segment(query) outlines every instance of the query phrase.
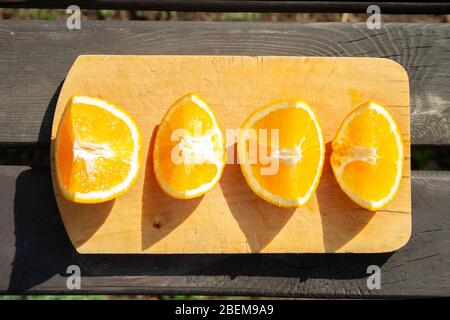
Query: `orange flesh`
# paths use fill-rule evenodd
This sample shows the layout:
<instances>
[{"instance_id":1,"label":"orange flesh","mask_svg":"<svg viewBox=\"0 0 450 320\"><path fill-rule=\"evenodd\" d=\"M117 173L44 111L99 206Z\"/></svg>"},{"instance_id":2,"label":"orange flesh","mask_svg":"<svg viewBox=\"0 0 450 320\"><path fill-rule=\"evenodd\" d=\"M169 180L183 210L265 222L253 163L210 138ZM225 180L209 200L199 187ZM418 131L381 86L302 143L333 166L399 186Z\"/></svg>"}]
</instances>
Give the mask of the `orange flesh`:
<instances>
[{"instance_id":1,"label":"orange flesh","mask_svg":"<svg viewBox=\"0 0 450 320\"><path fill-rule=\"evenodd\" d=\"M356 161L349 164L344 168L343 178L348 187L358 194L359 196L369 200L378 201L386 197L391 189L397 172L396 165L386 160L380 159L375 166L363 161ZM371 180L371 184L367 182Z\"/></svg>"},{"instance_id":2,"label":"orange flesh","mask_svg":"<svg viewBox=\"0 0 450 320\"><path fill-rule=\"evenodd\" d=\"M107 111L96 106L81 104L74 104L64 114L61 123L57 140L58 145L56 159L62 185L69 193L86 193L109 190L125 180L130 170L130 163L134 145L129 128L124 121L116 117ZM82 156L75 157L74 142L81 146L83 154L91 152L100 145L107 149L106 153L101 151L95 158L88 160Z\"/></svg>"},{"instance_id":3,"label":"orange flesh","mask_svg":"<svg viewBox=\"0 0 450 320\"><path fill-rule=\"evenodd\" d=\"M207 161L198 164L176 163L172 160L172 150L180 143L181 137L172 142L172 133L178 129L184 129L192 137L201 137L216 129L210 115L193 101L189 100L181 105L175 104L169 111L170 115L165 116L160 127L155 143L155 147L158 148L157 156L154 160L161 179L164 183L170 186L175 192L182 192L198 188L204 184L210 182L217 174L218 169L216 165ZM212 136L212 141L214 145L214 151L218 152L222 152L217 140L217 134Z\"/></svg>"},{"instance_id":4,"label":"orange flesh","mask_svg":"<svg viewBox=\"0 0 450 320\"><path fill-rule=\"evenodd\" d=\"M276 150L281 149L295 150L295 146L300 146L300 150L301 157L295 164L286 162L281 159L278 161L279 169L274 175L269 174L267 175L262 174L261 168L270 166L270 164L263 164L260 157L257 158L257 163L251 165L252 174L260 186L275 195L285 198L296 198L303 197L311 187L317 174L319 164L321 156L321 150L316 127L313 121L305 110L292 107L276 110L255 122L252 128L259 132L258 130L263 129L267 129L267 147L265 141L261 141L261 136L257 135L258 153L263 153L267 157ZM271 142L271 130L279 129L279 146ZM246 149L249 155L249 142L247 142Z\"/></svg>"},{"instance_id":5,"label":"orange flesh","mask_svg":"<svg viewBox=\"0 0 450 320\"><path fill-rule=\"evenodd\" d=\"M372 162L360 160L353 161L346 165L343 171L342 178L345 184L352 190L362 198L372 201L378 201L387 197L394 183L398 171L397 166L400 155L395 136L390 127L388 120L382 115L374 110L368 110L363 113L354 117L346 129L344 134L345 138L341 141L333 143L333 153L331 159L332 165L339 165L345 158L354 154L355 147L359 149L365 155L369 154L376 155Z\"/></svg>"}]
</instances>

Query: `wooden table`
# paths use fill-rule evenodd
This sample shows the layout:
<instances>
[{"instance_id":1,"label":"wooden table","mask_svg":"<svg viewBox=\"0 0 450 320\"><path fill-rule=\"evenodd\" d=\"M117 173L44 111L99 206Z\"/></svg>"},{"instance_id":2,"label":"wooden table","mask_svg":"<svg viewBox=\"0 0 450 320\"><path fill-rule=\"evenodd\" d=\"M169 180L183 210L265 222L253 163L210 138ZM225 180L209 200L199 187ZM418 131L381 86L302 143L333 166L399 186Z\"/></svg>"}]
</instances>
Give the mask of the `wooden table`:
<instances>
[{"instance_id":1,"label":"wooden table","mask_svg":"<svg viewBox=\"0 0 450 320\"><path fill-rule=\"evenodd\" d=\"M62 225L53 194L48 164L42 167L28 167L12 163L0 167L0 293L6 293L179 294L253 295L342 298L450 296L450 171L412 171L413 234L407 246L393 253L377 254L343 254L165 255L80 255L75 252ZM81 54L189 54L256 55L343 56L366 56L390 58L402 64L409 74L411 94L411 136L413 149L425 145L450 147L450 24L384 24L382 29L370 31L364 24L315 23L311 24L276 23L115 22L83 21L81 30L68 31L64 21L0 21L0 148L39 149L48 152L51 126L56 100L64 78L75 58ZM67 267L73 263L81 267L81 290L69 291L66 286ZM381 290L368 290L366 283L369 265L381 266Z\"/></svg>"}]
</instances>

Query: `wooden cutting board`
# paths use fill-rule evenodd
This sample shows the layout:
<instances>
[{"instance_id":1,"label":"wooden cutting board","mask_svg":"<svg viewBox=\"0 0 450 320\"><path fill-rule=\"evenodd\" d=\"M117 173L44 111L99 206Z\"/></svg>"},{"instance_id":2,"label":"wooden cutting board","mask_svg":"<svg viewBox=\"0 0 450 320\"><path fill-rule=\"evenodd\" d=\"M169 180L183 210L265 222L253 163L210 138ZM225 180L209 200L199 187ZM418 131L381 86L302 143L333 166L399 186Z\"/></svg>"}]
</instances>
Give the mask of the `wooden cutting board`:
<instances>
[{"instance_id":1,"label":"wooden cutting board","mask_svg":"<svg viewBox=\"0 0 450 320\"><path fill-rule=\"evenodd\" d=\"M58 99L52 130L52 149L61 115L70 96L80 94L98 97L119 105L132 115L141 129L144 144L142 169L137 183L124 195L108 203L85 205L71 203L63 198L54 179L56 199L65 227L74 246L81 253L260 253L388 252L400 248L408 241L411 231L410 142L410 117L408 75L400 65L390 60L375 58L280 57L272 56L112 56L79 56L67 76ZM300 99L310 103L319 118L325 138L327 151L322 177L317 191L306 206L296 209L279 208L257 197L248 187L237 164L228 164L218 185L201 198L190 200L175 200L164 194L156 183L151 163L152 137L166 110L180 97L190 92L198 93L211 105L222 128L238 128L252 111L273 101L289 99ZM392 203L383 210L373 213L357 206L340 190L329 165L330 143L344 117L353 109L367 100L374 100L385 106L399 125L405 146L404 170L399 191ZM234 141L227 141L228 158L232 156ZM54 178L54 162L52 158L52 174Z\"/></svg>"}]
</instances>

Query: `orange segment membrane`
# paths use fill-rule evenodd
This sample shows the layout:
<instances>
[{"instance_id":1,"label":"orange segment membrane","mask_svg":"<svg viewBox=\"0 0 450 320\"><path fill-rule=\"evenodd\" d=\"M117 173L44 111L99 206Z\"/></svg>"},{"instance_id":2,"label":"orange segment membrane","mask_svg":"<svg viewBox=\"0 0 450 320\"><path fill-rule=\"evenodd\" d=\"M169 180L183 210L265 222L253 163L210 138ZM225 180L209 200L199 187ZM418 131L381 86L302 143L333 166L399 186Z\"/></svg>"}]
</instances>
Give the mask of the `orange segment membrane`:
<instances>
[{"instance_id":1,"label":"orange segment membrane","mask_svg":"<svg viewBox=\"0 0 450 320\"><path fill-rule=\"evenodd\" d=\"M55 157L59 180L65 194L75 200L83 194L87 196L92 194L92 199L77 199L81 202L97 202L103 200L103 197L109 198L114 197L114 193L123 191L128 187L120 185L129 178L133 166L139 166L139 163L133 163L139 159L133 159L133 154L139 146L139 141L134 141L129 125L122 117L127 117L126 113L109 104L107 109L94 104L80 103L75 99L85 99L99 104L107 104L106 102L92 98L75 96L70 100L61 120L56 141L56 153ZM116 190L118 185L123 186L122 190Z\"/></svg>"},{"instance_id":2,"label":"orange segment membrane","mask_svg":"<svg viewBox=\"0 0 450 320\"><path fill-rule=\"evenodd\" d=\"M311 192L317 185L323 162L323 142L316 119L309 107L305 105L301 109L295 102L270 105L257 111L246 120L243 130L247 130L245 141L239 143L246 143L242 149L245 153L242 168L249 184L255 192L267 200L283 206L290 206L297 201L305 201L304 197L310 196ZM252 117L257 119L251 122ZM247 173L247 164L250 171ZM292 200L290 204L286 203Z\"/></svg>"},{"instance_id":3,"label":"orange segment membrane","mask_svg":"<svg viewBox=\"0 0 450 320\"><path fill-rule=\"evenodd\" d=\"M347 116L332 143L333 150L330 161L337 180L344 192L357 203L366 208L373 210L379 209L392 199L398 188L402 167L403 148L399 131L395 122L389 114L382 106L369 102L357 108Z\"/></svg>"},{"instance_id":4,"label":"orange segment membrane","mask_svg":"<svg viewBox=\"0 0 450 320\"><path fill-rule=\"evenodd\" d=\"M188 95L176 102L167 112L160 125L155 142L154 157L154 167L158 182L166 193L178 198L193 197L204 193L213 187L208 185L217 180L221 173L224 165L224 148L222 135L212 112L205 102L195 95Z\"/></svg>"}]
</instances>

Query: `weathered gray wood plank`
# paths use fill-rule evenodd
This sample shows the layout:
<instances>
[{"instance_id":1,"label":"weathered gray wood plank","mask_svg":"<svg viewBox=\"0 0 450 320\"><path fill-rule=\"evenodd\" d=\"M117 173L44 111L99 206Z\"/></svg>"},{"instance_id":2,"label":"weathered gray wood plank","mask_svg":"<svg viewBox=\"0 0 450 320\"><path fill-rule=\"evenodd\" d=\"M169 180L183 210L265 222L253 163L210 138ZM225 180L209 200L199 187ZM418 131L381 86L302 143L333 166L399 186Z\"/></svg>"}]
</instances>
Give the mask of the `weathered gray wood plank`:
<instances>
[{"instance_id":1,"label":"weathered gray wood plank","mask_svg":"<svg viewBox=\"0 0 450 320\"><path fill-rule=\"evenodd\" d=\"M412 111L411 116L412 144L450 144L450 24L384 24L382 29L371 31L363 24L316 23L310 24L278 23L137 22L83 21L81 30L68 30L64 21L0 21L0 144L49 143L51 122L59 88L75 58L82 54L198 54L251 55L357 56L385 57L397 61L407 69L410 79Z\"/></svg>"},{"instance_id":2,"label":"weathered gray wood plank","mask_svg":"<svg viewBox=\"0 0 450 320\"><path fill-rule=\"evenodd\" d=\"M412 177L413 199L413 232L410 242L403 248L394 253L378 254L342 254L212 255L77 255L71 245L59 217L54 198L48 169L30 169L26 167L0 167L0 274L0 293L137 293L257 295L273 295L311 297L333 297L337 298L358 297L450 296L450 214L450 172L413 171ZM66 267L72 264L80 265L82 275L80 291L68 291L66 287ZM368 290L366 284L368 265L377 265L381 267L381 290Z\"/></svg>"}]
</instances>

